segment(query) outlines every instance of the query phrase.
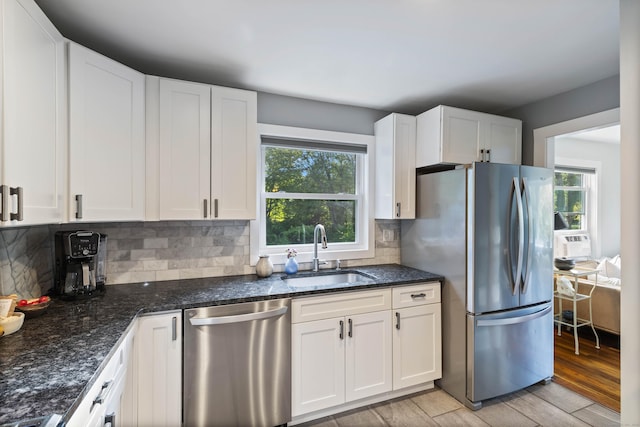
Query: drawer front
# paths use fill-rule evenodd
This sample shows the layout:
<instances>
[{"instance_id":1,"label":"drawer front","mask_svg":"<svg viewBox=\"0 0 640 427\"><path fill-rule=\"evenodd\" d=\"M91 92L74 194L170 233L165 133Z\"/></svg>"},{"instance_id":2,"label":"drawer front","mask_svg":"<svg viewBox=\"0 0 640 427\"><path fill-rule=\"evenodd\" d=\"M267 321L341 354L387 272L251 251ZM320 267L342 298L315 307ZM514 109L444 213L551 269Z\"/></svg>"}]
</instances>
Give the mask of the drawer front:
<instances>
[{"instance_id":1,"label":"drawer front","mask_svg":"<svg viewBox=\"0 0 640 427\"><path fill-rule=\"evenodd\" d=\"M395 287L392 289L393 293L393 309L412 307L427 304L439 303L441 299L441 286L439 282L430 282L414 285Z\"/></svg>"},{"instance_id":2,"label":"drawer front","mask_svg":"<svg viewBox=\"0 0 640 427\"><path fill-rule=\"evenodd\" d=\"M391 310L391 291L389 288L381 289L341 293L324 296L320 296L297 298L292 301L292 323L297 323L309 321L326 319L383 310Z\"/></svg>"}]
</instances>

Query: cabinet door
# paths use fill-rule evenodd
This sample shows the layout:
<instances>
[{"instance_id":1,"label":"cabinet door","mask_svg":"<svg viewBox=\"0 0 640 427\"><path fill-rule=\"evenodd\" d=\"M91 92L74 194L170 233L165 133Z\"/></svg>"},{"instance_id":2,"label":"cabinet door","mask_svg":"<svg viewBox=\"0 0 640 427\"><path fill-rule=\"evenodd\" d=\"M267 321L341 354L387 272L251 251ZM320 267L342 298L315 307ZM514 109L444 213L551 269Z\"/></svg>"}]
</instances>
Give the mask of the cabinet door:
<instances>
[{"instance_id":1,"label":"cabinet door","mask_svg":"<svg viewBox=\"0 0 640 427\"><path fill-rule=\"evenodd\" d=\"M345 319L341 317L322 320L292 324L292 416L295 416L341 404L345 402L345 359L344 355L345 341Z\"/></svg>"},{"instance_id":2,"label":"cabinet door","mask_svg":"<svg viewBox=\"0 0 640 427\"><path fill-rule=\"evenodd\" d=\"M486 145L490 150L490 161L496 163L521 164L521 147L522 143L521 128L522 122L514 119L492 116L487 125L487 134L488 141Z\"/></svg>"},{"instance_id":3,"label":"cabinet door","mask_svg":"<svg viewBox=\"0 0 640 427\"><path fill-rule=\"evenodd\" d=\"M256 219L256 181L258 144L257 137L257 96L256 92L213 86L212 90L211 135L211 180L212 196L211 217L221 219Z\"/></svg>"},{"instance_id":4,"label":"cabinet door","mask_svg":"<svg viewBox=\"0 0 640 427\"><path fill-rule=\"evenodd\" d=\"M0 184L12 187L22 187L23 221L4 222L18 225L62 222L64 212L64 182L66 126L66 84L64 50L64 40L35 3L27 0L5 0L0 7L0 98L0 116L4 117L0 133ZM18 198L14 196L10 205L11 212L17 213Z\"/></svg>"},{"instance_id":5,"label":"cabinet door","mask_svg":"<svg viewBox=\"0 0 640 427\"><path fill-rule=\"evenodd\" d=\"M70 220L143 220L145 196L144 75L121 64L74 43L69 45L70 119L70 151L69 156ZM77 200L76 195L81 195L81 201Z\"/></svg>"},{"instance_id":6,"label":"cabinet door","mask_svg":"<svg viewBox=\"0 0 640 427\"><path fill-rule=\"evenodd\" d=\"M136 335L138 386L138 425L145 426L177 426L181 424L182 366L182 315L180 311L146 316L138 318L138 330Z\"/></svg>"},{"instance_id":7,"label":"cabinet door","mask_svg":"<svg viewBox=\"0 0 640 427\"><path fill-rule=\"evenodd\" d=\"M392 348L391 315L390 311L381 311L352 316L348 317L346 326L345 375L346 401L352 401L392 390Z\"/></svg>"},{"instance_id":8,"label":"cabinet door","mask_svg":"<svg viewBox=\"0 0 640 427\"><path fill-rule=\"evenodd\" d=\"M437 379L442 376L441 336L441 306L439 303L394 310L393 349L393 389L397 390L406 387L423 383Z\"/></svg>"},{"instance_id":9,"label":"cabinet door","mask_svg":"<svg viewBox=\"0 0 640 427\"><path fill-rule=\"evenodd\" d=\"M483 114L471 111L449 107L443 107L442 116L442 161L449 163L457 163L464 164L481 160L480 153L481 145Z\"/></svg>"},{"instance_id":10,"label":"cabinet door","mask_svg":"<svg viewBox=\"0 0 640 427\"><path fill-rule=\"evenodd\" d=\"M375 217L381 219L415 219L415 175L416 161L415 157L416 143L416 117L394 113L382 119L375 123L374 130L376 137L375 153L376 171L375 176L376 182Z\"/></svg>"},{"instance_id":11,"label":"cabinet door","mask_svg":"<svg viewBox=\"0 0 640 427\"><path fill-rule=\"evenodd\" d=\"M201 219L210 217L210 111L210 86L201 84L165 79L160 79L159 138L159 220L184 219Z\"/></svg>"}]
</instances>

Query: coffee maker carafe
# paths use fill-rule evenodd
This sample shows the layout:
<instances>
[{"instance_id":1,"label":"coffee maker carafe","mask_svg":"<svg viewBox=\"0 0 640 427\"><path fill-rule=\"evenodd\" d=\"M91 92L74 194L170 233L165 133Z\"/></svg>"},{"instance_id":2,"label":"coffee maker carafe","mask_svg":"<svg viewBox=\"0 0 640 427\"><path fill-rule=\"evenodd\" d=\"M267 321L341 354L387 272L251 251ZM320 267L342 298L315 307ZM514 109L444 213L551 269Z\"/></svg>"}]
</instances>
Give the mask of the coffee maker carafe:
<instances>
[{"instance_id":1,"label":"coffee maker carafe","mask_svg":"<svg viewBox=\"0 0 640 427\"><path fill-rule=\"evenodd\" d=\"M56 294L67 298L90 297L104 292L106 277L105 273L106 261L106 235L89 231L60 231L55 233L55 259L56 269L54 290Z\"/></svg>"}]
</instances>

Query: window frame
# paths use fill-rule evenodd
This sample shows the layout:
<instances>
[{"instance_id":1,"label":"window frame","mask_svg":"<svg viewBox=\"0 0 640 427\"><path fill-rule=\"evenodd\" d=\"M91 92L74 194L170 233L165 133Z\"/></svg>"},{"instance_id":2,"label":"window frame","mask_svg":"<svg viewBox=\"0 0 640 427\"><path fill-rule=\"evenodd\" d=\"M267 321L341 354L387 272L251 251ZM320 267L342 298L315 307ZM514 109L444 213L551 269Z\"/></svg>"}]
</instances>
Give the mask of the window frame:
<instances>
[{"instance_id":1,"label":"window frame","mask_svg":"<svg viewBox=\"0 0 640 427\"><path fill-rule=\"evenodd\" d=\"M578 168L561 165L556 165L554 168L554 182L556 173L569 173L582 176L582 184L579 186L560 186L554 185L554 191L565 191L582 193L582 197L583 203L582 212L576 212L562 211L558 210L557 206L554 206L554 211L557 211L564 215L568 220L570 216L579 216L581 217L580 221L581 227L577 229L569 229L566 231L581 232L589 232L589 222L591 214L590 212L592 203L591 198L591 192L592 182L595 176L595 171L582 170Z\"/></svg>"},{"instance_id":2,"label":"window frame","mask_svg":"<svg viewBox=\"0 0 640 427\"><path fill-rule=\"evenodd\" d=\"M340 199L357 201L356 218L356 243L333 243L328 235L328 249L318 249L318 257L324 260L341 260L371 258L375 256L375 224L373 208L374 187L372 173L374 166L374 151L375 136L267 124L258 124L257 140L259 157L257 164L257 219L250 222L250 265L256 265L260 255L269 255L273 265L284 264L287 260L285 250L290 246L298 251L297 262L311 262L313 258L313 244L266 246L266 197L275 193L266 193L264 182L264 161L263 138L284 140L305 141L312 143L323 143L366 147L366 154L358 157L358 171L356 179L356 195L341 195ZM302 196L309 199L325 198L326 193L289 193L282 196Z\"/></svg>"}]
</instances>

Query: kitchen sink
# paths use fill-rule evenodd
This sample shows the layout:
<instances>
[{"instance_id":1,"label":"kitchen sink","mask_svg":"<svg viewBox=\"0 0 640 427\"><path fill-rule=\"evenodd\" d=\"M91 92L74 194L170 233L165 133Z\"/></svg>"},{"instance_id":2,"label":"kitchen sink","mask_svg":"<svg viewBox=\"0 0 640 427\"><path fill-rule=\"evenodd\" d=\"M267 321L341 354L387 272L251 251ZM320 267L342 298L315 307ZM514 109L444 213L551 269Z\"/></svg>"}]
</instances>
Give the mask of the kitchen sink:
<instances>
[{"instance_id":1,"label":"kitchen sink","mask_svg":"<svg viewBox=\"0 0 640 427\"><path fill-rule=\"evenodd\" d=\"M282 279L286 285L293 287L310 287L357 283L358 282L362 282L366 283L371 281L371 277L357 272L339 272L341 273L323 274L318 274L299 276L283 276Z\"/></svg>"}]
</instances>

